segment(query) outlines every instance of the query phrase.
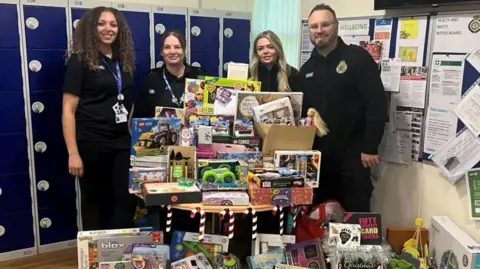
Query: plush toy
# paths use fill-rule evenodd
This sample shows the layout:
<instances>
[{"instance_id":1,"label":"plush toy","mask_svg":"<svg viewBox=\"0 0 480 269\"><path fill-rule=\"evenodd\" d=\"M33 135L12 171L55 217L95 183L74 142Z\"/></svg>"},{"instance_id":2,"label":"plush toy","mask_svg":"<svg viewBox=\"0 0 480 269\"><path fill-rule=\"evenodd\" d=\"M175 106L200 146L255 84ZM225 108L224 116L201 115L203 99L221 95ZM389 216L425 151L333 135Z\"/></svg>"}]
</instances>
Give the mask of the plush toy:
<instances>
[{"instance_id":1,"label":"plush toy","mask_svg":"<svg viewBox=\"0 0 480 269\"><path fill-rule=\"evenodd\" d=\"M326 124L320 116L319 112L313 108L309 108L307 112L307 117L305 120L305 126L309 126L313 125L317 128L316 135L320 137L322 137L326 135L328 131Z\"/></svg>"}]
</instances>

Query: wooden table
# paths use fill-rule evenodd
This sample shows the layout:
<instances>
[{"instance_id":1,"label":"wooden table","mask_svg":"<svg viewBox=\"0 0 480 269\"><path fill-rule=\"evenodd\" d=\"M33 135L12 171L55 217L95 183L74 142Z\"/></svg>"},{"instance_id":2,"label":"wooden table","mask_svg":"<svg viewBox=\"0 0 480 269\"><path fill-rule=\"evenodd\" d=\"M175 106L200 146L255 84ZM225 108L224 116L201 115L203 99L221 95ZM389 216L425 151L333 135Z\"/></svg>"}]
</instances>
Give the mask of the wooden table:
<instances>
[{"instance_id":1,"label":"wooden table","mask_svg":"<svg viewBox=\"0 0 480 269\"><path fill-rule=\"evenodd\" d=\"M209 206L199 203L195 204L177 204L171 205L172 208L181 210L190 211L200 208L206 213L220 213L224 210L228 209L232 211L232 212L236 214L243 213L247 209L253 209L258 212L270 211L274 209L275 205L257 205L235 206L224 205L216 206Z\"/></svg>"}]
</instances>

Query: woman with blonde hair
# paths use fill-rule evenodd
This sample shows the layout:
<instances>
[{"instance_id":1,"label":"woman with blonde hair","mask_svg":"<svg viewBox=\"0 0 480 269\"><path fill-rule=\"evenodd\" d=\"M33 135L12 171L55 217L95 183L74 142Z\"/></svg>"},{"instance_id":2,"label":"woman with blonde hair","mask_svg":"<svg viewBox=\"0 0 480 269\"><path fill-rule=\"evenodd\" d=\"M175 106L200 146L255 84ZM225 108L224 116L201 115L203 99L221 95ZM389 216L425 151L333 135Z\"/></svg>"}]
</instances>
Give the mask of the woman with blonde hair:
<instances>
[{"instance_id":1,"label":"woman with blonde hair","mask_svg":"<svg viewBox=\"0 0 480 269\"><path fill-rule=\"evenodd\" d=\"M262 83L261 87L263 92L277 92L298 91L301 89L296 89L296 85L295 81L298 70L287 64L285 55L282 44L278 36L272 31L268 30L261 33L255 38L252 54L252 58L250 66L250 80L261 81Z\"/></svg>"}]
</instances>

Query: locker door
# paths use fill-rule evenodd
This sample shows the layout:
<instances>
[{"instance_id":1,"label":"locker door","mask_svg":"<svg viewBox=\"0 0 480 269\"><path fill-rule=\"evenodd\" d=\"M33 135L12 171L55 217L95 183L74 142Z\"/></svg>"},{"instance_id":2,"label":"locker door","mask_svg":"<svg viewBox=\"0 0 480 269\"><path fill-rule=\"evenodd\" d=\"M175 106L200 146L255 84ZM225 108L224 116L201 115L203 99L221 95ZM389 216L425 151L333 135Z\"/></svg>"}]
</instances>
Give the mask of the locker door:
<instances>
[{"instance_id":1,"label":"locker door","mask_svg":"<svg viewBox=\"0 0 480 269\"><path fill-rule=\"evenodd\" d=\"M151 35L150 26L150 20L151 6L149 5L126 3L112 3L113 7L123 12L132 33L135 51L135 80L138 87L140 87L146 74L151 68L150 35Z\"/></svg>"},{"instance_id":2,"label":"locker door","mask_svg":"<svg viewBox=\"0 0 480 269\"><path fill-rule=\"evenodd\" d=\"M0 163L0 261L19 258L36 254L35 236L33 226L34 222L32 208L32 201L30 192L31 184L29 173L29 168L26 127L21 58L21 50L18 23L18 16L19 12L18 1L0 0L0 58L5 64L0 65L0 123L0 147L8 154L3 157Z\"/></svg>"},{"instance_id":3,"label":"locker door","mask_svg":"<svg viewBox=\"0 0 480 269\"><path fill-rule=\"evenodd\" d=\"M75 29L78 22L88 9L90 9L98 6L102 6L111 7L111 2L109 1L85 0L69 0L69 3L71 15L70 17L72 22L73 29Z\"/></svg>"},{"instance_id":4,"label":"locker door","mask_svg":"<svg viewBox=\"0 0 480 269\"><path fill-rule=\"evenodd\" d=\"M153 17L154 23L154 49L155 66L160 68L163 64L163 57L160 55L161 51L161 36L164 32L172 30L177 30L182 32L185 37L186 29L186 24L187 8L179 7L152 6Z\"/></svg>"},{"instance_id":5,"label":"locker door","mask_svg":"<svg viewBox=\"0 0 480 269\"><path fill-rule=\"evenodd\" d=\"M220 23L221 11L209 10L189 9L188 20L189 45L190 63L194 66L201 67L207 71L208 75L213 76L219 76L220 68L220 60L219 56L220 46Z\"/></svg>"},{"instance_id":6,"label":"locker door","mask_svg":"<svg viewBox=\"0 0 480 269\"><path fill-rule=\"evenodd\" d=\"M59 249L74 246L77 230L77 218L75 180L68 173L68 154L63 139L61 119L62 93L63 76L65 72L65 68L68 38L67 33L67 1L57 0L36 0L34 4L27 0L22 0L23 15L22 24L24 28L27 54L24 64L28 81L27 86L29 91L30 125L32 133L32 140L30 144L33 149L33 159L35 174L35 186L37 198L37 208L38 216L37 223L39 231L39 252L45 252Z\"/></svg>"},{"instance_id":7,"label":"locker door","mask_svg":"<svg viewBox=\"0 0 480 269\"><path fill-rule=\"evenodd\" d=\"M223 64L222 62L223 70L223 77L227 76L227 62L249 63L250 45L250 20L251 14L242 12L223 12L222 16L223 24L222 35L223 47L222 54Z\"/></svg>"}]
</instances>

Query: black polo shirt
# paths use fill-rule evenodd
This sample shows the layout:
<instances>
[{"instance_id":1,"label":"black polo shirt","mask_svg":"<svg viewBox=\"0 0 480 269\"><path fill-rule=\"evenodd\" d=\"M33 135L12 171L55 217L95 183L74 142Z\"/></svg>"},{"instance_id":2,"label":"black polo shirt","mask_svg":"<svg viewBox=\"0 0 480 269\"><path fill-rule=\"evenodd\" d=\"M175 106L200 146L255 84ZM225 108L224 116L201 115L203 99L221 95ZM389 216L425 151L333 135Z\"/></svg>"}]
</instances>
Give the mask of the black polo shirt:
<instances>
[{"instance_id":1,"label":"black polo shirt","mask_svg":"<svg viewBox=\"0 0 480 269\"><path fill-rule=\"evenodd\" d=\"M79 101L75 115L76 123L76 135L77 141L115 143L122 148L130 148L130 137L127 123L116 123L115 118L115 113L112 107L118 102L117 98L118 94L116 78L112 72L116 72L116 60L104 56L100 56L101 59L99 63L98 70L90 70L79 54L72 54L68 62L67 70L65 76L63 92L79 97ZM131 111L132 97L135 86L133 76L129 73L122 71L122 93L124 96L123 104L128 111Z\"/></svg>"},{"instance_id":2,"label":"black polo shirt","mask_svg":"<svg viewBox=\"0 0 480 269\"><path fill-rule=\"evenodd\" d=\"M314 49L310 58L301 68L298 75L301 90L304 94L303 112L314 107L325 121L330 132L316 144L316 148L322 151L322 155L335 156L357 155L361 153L372 154L378 154L378 147L383 135L387 114L386 97L377 64L366 50L356 45L347 45L338 37L338 46L325 57L321 55Z\"/></svg>"},{"instance_id":3,"label":"black polo shirt","mask_svg":"<svg viewBox=\"0 0 480 269\"><path fill-rule=\"evenodd\" d=\"M258 71L258 79L261 83L261 92L279 92L278 85L278 77L279 67L278 63L273 65L271 69L269 69L265 66L263 64L259 64ZM288 80L289 86L292 91L299 90L298 87L297 78L298 70L291 66L287 64L287 68Z\"/></svg>"},{"instance_id":4,"label":"black polo shirt","mask_svg":"<svg viewBox=\"0 0 480 269\"><path fill-rule=\"evenodd\" d=\"M185 90L185 78L196 79L200 76L205 76L206 72L199 68L186 65L184 73L181 77L177 77L169 72L165 66L153 69L147 74L141 89L135 101L135 104L133 118L142 118L153 117L155 113L155 107L157 106L179 108L179 106L172 102L172 97L167 88L167 85L162 74L165 72L165 77L168 81L176 98L180 100Z\"/></svg>"}]
</instances>

